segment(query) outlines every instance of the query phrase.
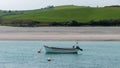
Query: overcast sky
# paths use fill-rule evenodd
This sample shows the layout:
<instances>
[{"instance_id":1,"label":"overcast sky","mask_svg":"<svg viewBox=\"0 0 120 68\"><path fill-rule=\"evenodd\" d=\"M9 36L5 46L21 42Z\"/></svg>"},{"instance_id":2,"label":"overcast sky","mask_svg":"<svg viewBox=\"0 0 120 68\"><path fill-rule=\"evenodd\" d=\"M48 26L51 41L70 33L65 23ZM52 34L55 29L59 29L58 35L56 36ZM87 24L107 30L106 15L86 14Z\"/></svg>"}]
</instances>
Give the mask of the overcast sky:
<instances>
[{"instance_id":1,"label":"overcast sky","mask_svg":"<svg viewBox=\"0 0 120 68\"><path fill-rule=\"evenodd\" d=\"M88 6L94 6L92 7L101 6L116 5L120 5L120 0L1 0L0 3L0 9L3 10L26 10L37 9L45 7L51 5L57 6L62 5L73 5Z\"/></svg>"}]
</instances>

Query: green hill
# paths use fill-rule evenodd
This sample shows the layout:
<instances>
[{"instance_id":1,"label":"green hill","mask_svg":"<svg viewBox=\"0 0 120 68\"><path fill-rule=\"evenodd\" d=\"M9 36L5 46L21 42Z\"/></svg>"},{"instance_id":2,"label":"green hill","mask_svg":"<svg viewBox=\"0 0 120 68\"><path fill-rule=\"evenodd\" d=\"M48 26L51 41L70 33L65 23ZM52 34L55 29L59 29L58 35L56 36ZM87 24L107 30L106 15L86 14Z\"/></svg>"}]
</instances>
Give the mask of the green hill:
<instances>
[{"instance_id":1,"label":"green hill","mask_svg":"<svg viewBox=\"0 0 120 68\"><path fill-rule=\"evenodd\" d=\"M118 7L111 7L95 8L90 7L78 6L74 6L70 5L72 6L59 6L51 8L46 8L42 9L34 10L20 11L23 13L19 13L19 10L17 15L17 13L13 14L15 13L12 14L4 15L1 17L6 20L31 20L43 22L62 22L74 20L78 21L85 22L93 20L98 21L98 20L111 19L116 19L120 18L120 8Z\"/></svg>"},{"instance_id":2,"label":"green hill","mask_svg":"<svg viewBox=\"0 0 120 68\"><path fill-rule=\"evenodd\" d=\"M59 6L53 7L55 6L49 6L45 8L33 10L17 11L6 11L0 10L0 25L17 26L38 26L49 25L53 24L51 25L69 26L73 26L76 25L74 26L83 25L90 25L97 26L95 25L105 26L103 25L108 26L120 26L120 8L119 6L115 7L117 6L111 7L113 6L101 7L90 7L80 6L68 5L66 6Z\"/></svg>"}]
</instances>

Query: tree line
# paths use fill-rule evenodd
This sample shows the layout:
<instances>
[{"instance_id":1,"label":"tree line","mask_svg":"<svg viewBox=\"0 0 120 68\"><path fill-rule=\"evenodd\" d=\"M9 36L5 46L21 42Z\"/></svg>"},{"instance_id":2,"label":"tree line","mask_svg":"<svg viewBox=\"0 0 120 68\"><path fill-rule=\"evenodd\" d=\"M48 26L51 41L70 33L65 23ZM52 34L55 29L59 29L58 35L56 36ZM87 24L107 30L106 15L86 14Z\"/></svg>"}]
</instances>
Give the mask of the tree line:
<instances>
[{"instance_id":1,"label":"tree line","mask_svg":"<svg viewBox=\"0 0 120 68\"><path fill-rule=\"evenodd\" d=\"M54 22L50 23L50 26L120 26L120 19L113 20L111 19L109 20L104 20L96 21L92 20L88 22L79 22L74 20L66 22Z\"/></svg>"},{"instance_id":2,"label":"tree line","mask_svg":"<svg viewBox=\"0 0 120 68\"><path fill-rule=\"evenodd\" d=\"M32 20L4 20L0 19L0 25L9 26L23 27L33 27L46 26L120 26L120 19L112 20L113 19L109 20L104 20L96 21L92 20L88 22L81 22L73 20L72 21L62 22L48 22L46 23Z\"/></svg>"}]
</instances>

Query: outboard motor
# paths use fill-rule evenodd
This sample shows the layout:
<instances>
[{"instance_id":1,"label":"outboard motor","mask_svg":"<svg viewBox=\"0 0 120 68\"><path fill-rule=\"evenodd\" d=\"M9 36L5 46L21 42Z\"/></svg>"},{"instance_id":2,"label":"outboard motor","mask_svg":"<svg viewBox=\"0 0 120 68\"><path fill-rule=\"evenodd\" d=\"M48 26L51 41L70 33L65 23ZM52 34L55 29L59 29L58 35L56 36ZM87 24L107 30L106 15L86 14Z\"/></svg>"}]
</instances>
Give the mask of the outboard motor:
<instances>
[{"instance_id":1,"label":"outboard motor","mask_svg":"<svg viewBox=\"0 0 120 68\"><path fill-rule=\"evenodd\" d=\"M82 49L78 46L76 46L76 49L80 49L78 50L83 51L83 49Z\"/></svg>"}]
</instances>

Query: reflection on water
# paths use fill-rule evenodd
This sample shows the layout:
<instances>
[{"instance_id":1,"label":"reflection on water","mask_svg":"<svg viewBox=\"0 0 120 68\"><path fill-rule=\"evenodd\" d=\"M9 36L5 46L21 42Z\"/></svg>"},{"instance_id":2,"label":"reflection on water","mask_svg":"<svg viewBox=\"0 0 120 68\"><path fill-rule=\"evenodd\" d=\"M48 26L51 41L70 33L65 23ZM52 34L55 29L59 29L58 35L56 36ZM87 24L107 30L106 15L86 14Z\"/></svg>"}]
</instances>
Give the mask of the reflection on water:
<instances>
[{"instance_id":1,"label":"reflection on water","mask_svg":"<svg viewBox=\"0 0 120 68\"><path fill-rule=\"evenodd\" d=\"M0 44L0 68L119 68L120 66L120 47L120 42L94 42L96 41L92 42L84 41L79 42L79 46L85 50L83 52L79 52L79 54L45 54L45 52L43 46L45 44L50 46L65 47L71 47L76 43L73 41L1 41ZM42 51L41 53L37 53L38 50L41 49L42 47ZM51 61L48 62L47 59L50 58L51 58Z\"/></svg>"}]
</instances>

